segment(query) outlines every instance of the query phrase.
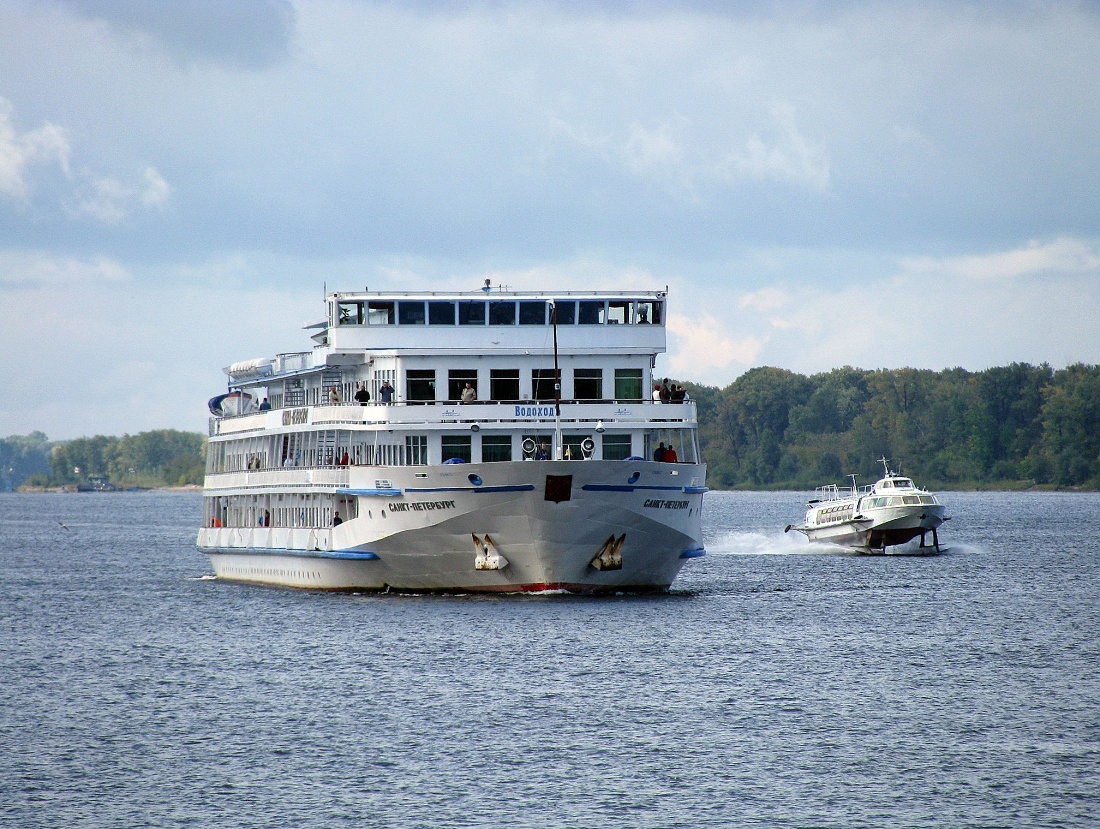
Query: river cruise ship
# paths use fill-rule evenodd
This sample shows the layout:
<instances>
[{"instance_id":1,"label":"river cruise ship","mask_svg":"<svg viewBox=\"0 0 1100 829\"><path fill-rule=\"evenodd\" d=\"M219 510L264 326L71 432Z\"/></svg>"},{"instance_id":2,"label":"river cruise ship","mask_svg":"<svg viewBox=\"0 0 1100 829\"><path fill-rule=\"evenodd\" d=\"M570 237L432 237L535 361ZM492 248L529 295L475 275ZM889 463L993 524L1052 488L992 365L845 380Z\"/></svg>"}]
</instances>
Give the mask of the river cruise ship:
<instances>
[{"instance_id":1,"label":"river cruise ship","mask_svg":"<svg viewBox=\"0 0 1100 829\"><path fill-rule=\"evenodd\" d=\"M523 292L486 287L478 291L449 293L339 292L326 294L326 316L304 326L313 341L309 350L240 362L226 368L228 391L212 399L202 525L197 542L219 578L307 588L352 590L616 592L668 589L685 562L704 554L700 523L706 468L699 455L695 402L660 402L653 393L655 358L666 349L667 292Z\"/></svg>"}]
</instances>

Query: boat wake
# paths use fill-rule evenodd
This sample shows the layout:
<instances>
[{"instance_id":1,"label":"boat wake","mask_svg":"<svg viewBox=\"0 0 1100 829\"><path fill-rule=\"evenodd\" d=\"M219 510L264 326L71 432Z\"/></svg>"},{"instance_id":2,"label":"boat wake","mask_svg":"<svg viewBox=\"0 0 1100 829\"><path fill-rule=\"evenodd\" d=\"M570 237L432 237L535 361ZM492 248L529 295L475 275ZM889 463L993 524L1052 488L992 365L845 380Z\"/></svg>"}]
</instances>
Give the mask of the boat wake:
<instances>
[{"instance_id":1,"label":"boat wake","mask_svg":"<svg viewBox=\"0 0 1100 829\"><path fill-rule=\"evenodd\" d=\"M844 547L825 543L808 543L801 534L777 532L773 533L757 532L729 532L712 541L708 540L706 544L707 554L720 556L775 555L800 555L849 554L854 551Z\"/></svg>"}]
</instances>

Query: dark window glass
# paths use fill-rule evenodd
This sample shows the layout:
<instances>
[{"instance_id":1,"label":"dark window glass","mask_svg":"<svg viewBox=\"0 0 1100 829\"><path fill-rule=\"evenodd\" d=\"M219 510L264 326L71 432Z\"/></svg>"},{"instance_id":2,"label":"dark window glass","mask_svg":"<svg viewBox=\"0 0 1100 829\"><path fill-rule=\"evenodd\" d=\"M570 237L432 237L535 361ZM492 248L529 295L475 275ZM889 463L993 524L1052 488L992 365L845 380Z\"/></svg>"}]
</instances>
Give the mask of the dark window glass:
<instances>
[{"instance_id":1,"label":"dark window glass","mask_svg":"<svg viewBox=\"0 0 1100 829\"><path fill-rule=\"evenodd\" d=\"M521 439L521 447L524 457L534 457L539 453L540 449L544 449L549 459L553 458L553 439L551 434L524 434ZM534 446L534 450L529 453L525 447Z\"/></svg>"},{"instance_id":2,"label":"dark window glass","mask_svg":"<svg viewBox=\"0 0 1100 829\"><path fill-rule=\"evenodd\" d=\"M492 369L490 373L490 399L496 401L513 401L519 399L519 369Z\"/></svg>"},{"instance_id":3,"label":"dark window glass","mask_svg":"<svg viewBox=\"0 0 1100 829\"><path fill-rule=\"evenodd\" d=\"M482 447L482 462L506 462L512 460L512 440L510 435L483 435L481 439Z\"/></svg>"},{"instance_id":4,"label":"dark window glass","mask_svg":"<svg viewBox=\"0 0 1100 829\"><path fill-rule=\"evenodd\" d=\"M395 323L395 307L393 302L370 302L368 305L368 324L373 325L391 325Z\"/></svg>"},{"instance_id":5,"label":"dark window glass","mask_svg":"<svg viewBox=\"0 0 1100 829\"><path fill-rule=\"evenodd\" d=\"M515 302L509 301L491 301L489 304L489 325L514 325L516 321L515 315L516 311L515 306Z\"/></svg>"},{"instance_id":6,"label":"dark window glass","mask_svg":"<svg viewBox=\"0 0 1100 829\"><path fill-rule=\"evenodd\" d=\"M615 399L623 401L637 401L643 399L642 386L642 369L615 369Z\"/></svg>"},{"instance_id":7,"label":"dark window glass","mask_svg":"<svg viewBox=\"0 0 1100 829\"><path fill-rule=\"evenodd\" d=\"M471 384L476 396L477 388L477 371L474 369L459 369L448 371L448 400L453 401L460 401L462 398L462 393L467 383Z\"/></svg>"},{"instance_id":8,"label":"dark window glass","mask_svg":"<svg viewBox=\"0 0 1100 829\"><path fill-rule=\"evenodd\" d=\"M576 302L571 300L556 300L555 303L558 325L571 325L575 324L576 318Z\"/></svg>"},{"instance_id":9,"label":"dark window glass","mask_svg":"<svg viewBox=\"0 0 1100 829\"><path fill-rule=\"evenodd\" d=\"M521 301L519 304L519 323L522 325L545 325L547 321L546 301Z\"/></svg>"},{"instance_id":10,"label":"dark window glass","mask_svg":"<svg viewBox=\"0 0 1100 829\"><path fill-rule=\"evenodd\" d=\"M460 325L484 325L486 321L486 303L483 301L460 301L458 304L458 320Z\"/></svg>"},{"instance_id":11,"label":"dark window glass","mask_svg":"<svg viewBox=\"0 0 1100 829\"><path fill-rule=\"evenodd\" d=\"M444 301L428 301L428 321L430 325L455 325L455 303Z\"/></svg>"},{"instance_id":12,"label":"dark window glass","mask_svg":"<svg viewBox=\"0 0 1100 829\"><path fill-rule=\"evenodd\" d=\"M582 445L583 441L591 437L588 435L572 435L566 434L562 436L563 448L563 459L568 460L584 460Z\"/></svg>"},{"instance_id":13,"label":"dark window glass","mask_svg":"<svg viewBox=\"0 0 1100 829\"><path fill-rule=\"evenodd\" d=\"M633 301L610 301L608 304L608 312L607 316L609 324L631 324L633 321Z\"/></svg>"},{"instance_id":14,"label":"dark window glass","mask_svg":"<svg viewBox=\"0 0 1100 829\"><path fill-rule=\"evenodd\" d=\"M631 452L631 437L627 434L604 434L602 439L603 449L603 458L606 460L622 460L630 456Z\"/></svg>"},{"instance_id":15,"label":"dark window glass","mask_svg":"<svg viewBox=\"0 0 1100 829\"><path fill-rule=\"evenodd\" d=\"M598 400L603 398L602 381L602 369L574 369L574 398L578 400Z\"/></svg>"},{"instance_id":16,"label":"dark window glass","mask_svg":"<svg viewBox=\"0 0 1100 829\"><path fill-rule=\"evenodd\" d=\"M579 302L579 323L583 325L592 324L604 324L604 303L601 301L593 301L583 300Z\"/></svg>"},{"instance_id":17,"label":"dark window glass","mask_svg":"<svg viewBox=\"0 0 1100 829\"><path fill-rule=\"evenodd\" d=\"M407 386L406 401L432 401L436 400L435 389L435 370L407 370Z\"/></svg>"},{"instance_id":18,"label":"dark window glass","mask_svg":"<svg viewBox=\"0 0 1100 829\"><path fill-rule=\"evenodd\" d=\"M532 372L532 395L533 399L541 401L555 400L555 369L534 369Z\"/></svg>"},{"instance_id":19,"label":"dark window glass","mask_svg":"<svg viewBox=\"0 0 1100 829\"><path fill-rule=\"evenodd\" d=\"M338 325L362 325L364 321L364 306L362 302L340 302L338 305Z\"/></svg>"},{"instance_id":20,"label":"dark window glass","mask_svg":"<svg viewBox=\"0 0 1100 829\"><path fill-rule=\"evenodd\" d=\"M413 302L403 301L398 303L398 316L399 324L404 325L421 325L425 323L425 305L423 301Z\"/></svg>"},{"instance_id":21,"label":"dark window glass","mask_svg":"<svg viewBox=\"0 0 1100 829\"><path fill-rule=\"evenodd\" d=\"M472 445L471 436L467 435L457 436L449 436L445 435L441 437L442 459L446 461L453 458L458 458L468 463L472 462Z\"/></svg>"}]
</instances>

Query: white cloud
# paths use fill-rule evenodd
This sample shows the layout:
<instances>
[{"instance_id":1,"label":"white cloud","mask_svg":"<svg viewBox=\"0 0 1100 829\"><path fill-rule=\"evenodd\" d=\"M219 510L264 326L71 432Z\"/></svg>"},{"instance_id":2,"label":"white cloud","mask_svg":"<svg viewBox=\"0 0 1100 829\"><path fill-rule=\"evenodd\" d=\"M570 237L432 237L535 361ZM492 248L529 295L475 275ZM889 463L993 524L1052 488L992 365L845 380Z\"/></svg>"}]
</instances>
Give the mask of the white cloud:
<instances>
[{"instance_id":1,"label":"white cloud","mask_svg":"<svg viewBox=\"0 0 1100 829\"><path fill-rule=\"evenodd\" d=\"M69 174L69 158L71 150L65 132L57 125L47 122L35 130L19 133L12 121L13 108L9 100L0 97L0 192L8 195L17 200L26 200L31 189L27 177L30 166L56 162L65 173Z\"/></svg>"},{"instance_id":2,"label":"white cloud","mask_svg":"<svg viewBox=\"0 0 1100 829\"><path fill-rule=\"evenodd\" d=\"M783 181L822 191L828 189L831 176L827 149L823 144L807 138L795 125L794 108L788 104L777 104L772 107L776 135L767 142L756 133L748 138L742 147L732 152L719 168L732 180L743 177L759 180L772 180Z\"/></svg>"},{"instance_id":3,"label":"white cloud","mask_svg":"<svg viewBox=\"0 0 1100 829\"><path fill-rule=\"evenodd\" d=\"M709 315L690 316L674 314L669 316L667 326L670 335L668 362L670 374L680 378L711 382L713 377L735 375L752 366L762 348L764 340L755 336L732 337L725 326Z\"/></svg>"},{"instance_id":4,"label":"white cloud","mask_svg":"<svg viewBox=\"0 0 1100 829\"><path fill-rule=\"evenodd\" d=\"M150 209L163 209L169 200L171 189L168 184L153 167L146 167L143 184L131 186L112 178L87 176L79 189L76 204L68 210L74 216L87 215L105 224L114 225L122 223L139 207Z\"/></svg>"},{"instance_id":5,"label":"white cloud","mask_svg":"<svg viewBox=\"0 0 1100 829\"><path fill-rule=\"evenodd\" d=\"M787 291L779 287L769 286L758 290L744 294L738 298L737 304L740 309L753 309L765 312L777 310L787 304L789 297Z\"/></svg>"},{"instance_id":6,"label":"white cloud","mask_svg":"<svg viewBox=\"0 0 1100 829\"><path fill-rule=\"evenodd\" d=\"M1034 241L1023 247L989 254L939 258L933 257L915 257L902 260L903 271L910 274L940 273L979 280L1009 279L1047 273L1079 273L1100 270L1100 242L1071 237L1061 237L1046 243Z\"/></svg>"},{"instance_id":7,"label":"white cloud","mask_svg":"<svg viewBox=\"0 0 1100 829\"><path fill-rule=\"evenodd\" d=\"M0 251L0 289L11 289L17 286L57 286L107 282L111 283L128 282L133 278L131 272L120 263L108 257L98 257L84 260L73 257L58 256L42 251Z\"/></svg>"}]
</instances>

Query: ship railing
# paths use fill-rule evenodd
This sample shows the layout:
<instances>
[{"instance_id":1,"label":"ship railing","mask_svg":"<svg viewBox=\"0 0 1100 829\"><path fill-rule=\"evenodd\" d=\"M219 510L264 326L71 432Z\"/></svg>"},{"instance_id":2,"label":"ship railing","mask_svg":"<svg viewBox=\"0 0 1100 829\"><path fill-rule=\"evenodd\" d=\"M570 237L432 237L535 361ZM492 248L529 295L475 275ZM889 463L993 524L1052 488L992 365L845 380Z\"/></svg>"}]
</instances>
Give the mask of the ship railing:
<instances>
[{"instance_id":1,"label":"ship railing","mask_svg":"<svg viewBox=\"0 0 1100 829\"><path fill-rule=\"evenodd\" d=\"M276 467L269 469L215 473L208 474L205 479L205 485L207 489L310 486L317 487L346 488L349 484L350 475L348 467L297 467Z\"/></svg>"},{"instance_id":2,"label":"ship railing","mask_svg":"<svg viewBox=\"0 0 1100 829\"><path fill-rule=\"evenodd\" d=\"M833 484L815 488L813 501L829 501L842 500L869 494L873 488L872 486L853 487L846 487Z\"/></svg>"},{"instance_id":3,"label":"ship railing","mask_svg":"<svg viewBox=\"0 0 1100 829\"><path fill-rule=\"evenodd\" d=\"M555 417L555 407L553 401L489 401L465 404L437 401L386 404L325 404L275 409L213 419L210 424L211 434L240 434L301 425L320 424L330 425L427 426L452 424L507 425L511 427L527 422L542 423ZM696 408L694 400L667 404L650 401L613 401L571 401L562 403L560 422L567 427L571 424L593 424L603 420L608 429L612 424L645 423L695 424Z\"/></svg>"}]
</instances>

